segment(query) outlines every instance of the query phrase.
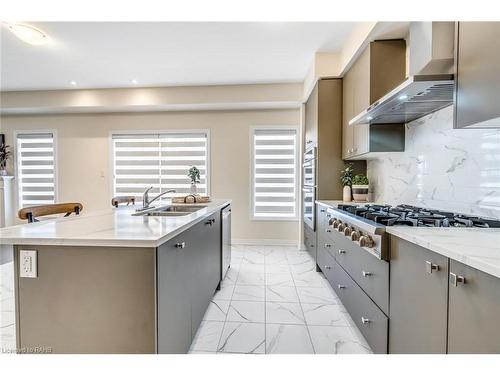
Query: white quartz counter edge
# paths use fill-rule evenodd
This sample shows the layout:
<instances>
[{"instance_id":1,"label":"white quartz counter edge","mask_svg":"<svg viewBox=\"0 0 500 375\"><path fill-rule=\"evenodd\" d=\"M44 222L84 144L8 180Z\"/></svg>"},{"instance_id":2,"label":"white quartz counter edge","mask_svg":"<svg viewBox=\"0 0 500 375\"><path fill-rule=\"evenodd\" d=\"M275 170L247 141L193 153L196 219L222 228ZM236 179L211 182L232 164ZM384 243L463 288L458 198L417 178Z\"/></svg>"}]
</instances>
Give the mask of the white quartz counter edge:
<instances>
[{"instance_id":1,"label":"white quartz counter edge","mask_svg":"<svg viewBox=\"0 0 500 375\"><path fill-rule=\"evenodd\" d=\"M116 209L84 213L80 215L28 224L22 224L0 229L0 245L46 245L69 246L95 246L118 247L157 247L171 239L231 203L231 200L213 200L204 208L190 215L175 217L152 217L130 216L134 211L134 207L120 207ZM138 224L142 225L142 232L137 233L134 229ZM95 228L102 222L104 228ZM93 228L88 223L93 222Z\"/></svg>"},{"instance_id":2,"label":"white quartz counter edge","mask_svg":"<svg viewBox=\"0 0 500 375\"><path fill-rule=\"evenodd\" d=\"M500 278L500 228L441 228L411 227L387 227L386 232L435 252L449 258L457 261L486 273Z\"/></svg>"}]
</instances>

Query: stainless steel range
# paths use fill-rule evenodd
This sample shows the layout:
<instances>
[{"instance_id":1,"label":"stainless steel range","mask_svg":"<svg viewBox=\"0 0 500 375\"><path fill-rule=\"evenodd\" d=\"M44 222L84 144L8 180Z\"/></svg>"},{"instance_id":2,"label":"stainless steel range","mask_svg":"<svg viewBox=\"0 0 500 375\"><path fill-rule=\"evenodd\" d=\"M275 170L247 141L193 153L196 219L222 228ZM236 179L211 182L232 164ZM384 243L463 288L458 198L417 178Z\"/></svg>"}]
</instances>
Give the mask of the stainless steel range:
<instances>
[{"instance_id":1,"label":"stainless steel range","mask_svg":"<svg viewBox=\"0 0 500 375\"><path fill-rule=\"evenodd\" d=\"M407 205L399 205L395 206L370 204L366 205L347 205L341 204L336 208L328 208L329 222L329 230L338 232L379 258L388 260L388 245L384 235L386 226L445 227L459 227L500 228L500 221L485 218L438 210Z\"/></svg>"}]
</instances>

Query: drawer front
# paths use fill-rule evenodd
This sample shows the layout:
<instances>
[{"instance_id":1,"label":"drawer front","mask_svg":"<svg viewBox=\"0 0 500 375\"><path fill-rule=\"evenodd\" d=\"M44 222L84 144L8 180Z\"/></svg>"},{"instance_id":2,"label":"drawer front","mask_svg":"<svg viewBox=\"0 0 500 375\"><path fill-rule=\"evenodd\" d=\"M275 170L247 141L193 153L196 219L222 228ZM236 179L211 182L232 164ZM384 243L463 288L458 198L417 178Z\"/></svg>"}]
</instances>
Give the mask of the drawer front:
<instances>
[{"instance_id":1,"label":"drawer front","mask_svg":"<svg viewBox=\"0 0 500 375\"><path fill-rule=\"evenodd\" d=\"M387 315L389 310L389 263L383 260L378 259L338 232L334 232L334 252L337 261Z\"/></svg>"},{"instance_id":2,"label":"drawer front","mask_svg":"<svg viewBox=\"0 0 500 375\"><path fill-rule=\"evenodd\" d=\"M327 208L324 206L317 204L317 210L316 208L317 215L316 219L318 232L319 231L324 231L328 225L329 216L332 216L327 212Z\"/></svg>"},{"instance_id":3,"label":"drawer front","mask_svg":"<svg viewBox=\"0 0 500 375\"><path fill-rule=\"evenodd\" d=\"M387 353L388 335L388 317L382 312L345 271L342 267L337 264L333 268L332 281L332 285L334 289L357 326L374 352L381 354Z\"/></svg>"},{"instance_id":4,"label":"drawer front","mask_svg":"<svg viewBox=\"0 0 500 375\"><path fill-rule=\"evenodd\" d=\"M330 251L331 247L327 247L332 245L324 240L319 240L318 243L322 243L324 246L318 246L317 251L317 256L316 263L326 276L327 270L331 269L334 262L334 258ZM324 238L324 235L318 234L318 238Z\"/></svg>"},{"instance_id":5,"label":"drawer front","mask_svg":"<svg viewBox=\"0 0 500 375\"><path fill-rule=\"evenodd\" d=\"M315 260L316 258L316 247L317 249L316 242L316 233L309 228L308 226L304 225L304 244L307 250Z\"/></svg>"}]
</instances>

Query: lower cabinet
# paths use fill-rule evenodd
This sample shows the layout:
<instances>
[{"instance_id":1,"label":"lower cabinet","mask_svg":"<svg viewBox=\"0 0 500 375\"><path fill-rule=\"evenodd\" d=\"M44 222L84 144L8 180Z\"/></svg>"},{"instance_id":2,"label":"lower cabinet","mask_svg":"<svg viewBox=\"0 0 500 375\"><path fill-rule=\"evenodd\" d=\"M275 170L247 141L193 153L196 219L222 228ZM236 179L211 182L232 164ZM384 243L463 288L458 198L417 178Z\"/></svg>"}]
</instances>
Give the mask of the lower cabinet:
<instances>
[{"instance_id":1,"label":"lower cabinet","mask_svg":"<svg viewBox=\"0 0 500 375\"><path fill-rule=\"evenodd\" d=\"M391 237L390 316L389 343L389 353L500 353L500 326L498 322L500 315L500 279L468 266L396 237Z\"/></svg>"},{"instance_id":2,"label":"lower cabinet","mask_svg":"<svg viewBox=\"0 0 500 375\"><path fill-rule=\"evenodd\" d=\"M188 257L189 245L188 239L186 233L178 236L159 247L157 251L157 307L158 353L187 353L191 344L191 302L189 297L190 293L188 289L190 284L191 274L189 271L189 261ZM182 248L182 243L186 243L187 248Z\"/></svg>"},{"instance_id":3,"label":"lower cabinet","mask_svg":"<svg viewBox=\"0 0 500 375\"><path fill-rule=\"evenodd\" d=\"M317 253L317 247L316 234L310 227L305 224L304 225L304 244L307 250L313 258L314 259L316 259Z\"/></svg>"},{"instance_id":4,"label":"lower cabinet","mask_svg":"<svg viewBox=\"0 0 500 375\"><path fill-rule=\"evenodd\" d=\"M161 246L157 250L157 311L158 333L158 353L187 353L200 323L220 280L221 254L221 240L220 213L216 213L185 231Z\"/></svg>"},{"instance_id":5,"label":"lower cabinet","mask_svg":"<svg viewBox=\"0 0 500 375\"><path fill-rule=\"evenodd\" d=\"M450 259L448 337L448 353L493 353L500 354L500 279Z\"/></svg>"},{"instance_id":6,"label":"lower cabinet","mask_svg":"<svg viewBox=\"0 0 500 375\"><path fill-rule=\"evenodd\" d=\"M332 274L332 280L329 280L332 286L344 305L353 320L374 352L380 354L386 354L388 346L388 318L378 307L365 293L339 264L335 262Z\"/></svg>"},{"instance_id":7,"label":"lower cabinet","mask_svg":"<svg viewBox=\"0 0 500 375\"><path fill-rule=\"evenodd\" d=\"M389 352L413 354L422 353L446 353L448 273L448 259L419 246L395 237L391 237L390 307Z\"/></svg>"}]
</instances>

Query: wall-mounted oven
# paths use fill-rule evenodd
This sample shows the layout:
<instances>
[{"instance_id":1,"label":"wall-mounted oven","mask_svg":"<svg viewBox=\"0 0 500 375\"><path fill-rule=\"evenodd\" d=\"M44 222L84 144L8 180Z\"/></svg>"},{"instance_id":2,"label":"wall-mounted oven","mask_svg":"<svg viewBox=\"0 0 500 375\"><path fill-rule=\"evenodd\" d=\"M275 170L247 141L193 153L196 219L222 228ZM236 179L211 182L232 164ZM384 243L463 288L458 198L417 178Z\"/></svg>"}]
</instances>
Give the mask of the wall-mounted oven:
<instances>
[{"instance_id":1,"label":"wall-mounted oven","mask_svg":"<svg viewBox=\"0 0 500 375\"><path fill-rule=\"evenodd\" d=\"M304 224L308 226L311 230L315 231L315 209L316 191L316 187L312 186L304 186L302 190L303 194L303 218Z\"/></svg>"}]
</instances>

